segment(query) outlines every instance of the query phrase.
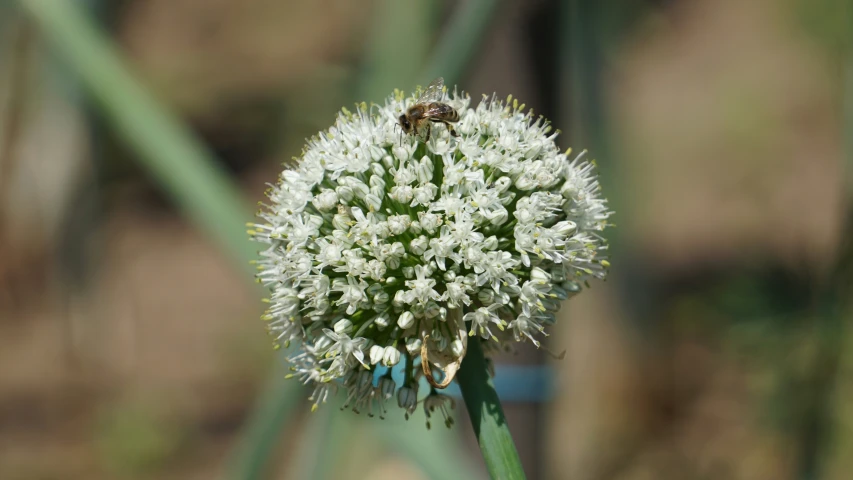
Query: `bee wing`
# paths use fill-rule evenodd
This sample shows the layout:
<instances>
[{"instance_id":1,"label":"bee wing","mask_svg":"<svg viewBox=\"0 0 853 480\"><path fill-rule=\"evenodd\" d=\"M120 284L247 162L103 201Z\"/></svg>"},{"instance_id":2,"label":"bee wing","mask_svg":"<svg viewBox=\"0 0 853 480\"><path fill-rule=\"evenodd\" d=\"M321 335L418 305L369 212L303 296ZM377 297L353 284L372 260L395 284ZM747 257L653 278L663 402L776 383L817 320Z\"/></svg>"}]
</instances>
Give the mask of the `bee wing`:
<instances>
[{"instance_id":1,"label":"bee wing","mask_svg":"<svg viewBox=\"0 0 853 480\"><path fill-rule=\"evenodd\" d=\"M417 100L416 103L426 103L433 102L440 99L443 92L444 81L443 77L438 77L431 82Z\"/></svg>"},{"instance_id":2,"label":"bee wing","mask_svg":"<svg viewBox=\"0 0 853 480\"><path fill-rule=\"evenodd\" d=\"M441 104L437 104L437 105L427 109L423 114L423 118L432 117L437 117L447 115L449 109L451 108L445 104Z\"/></svg>"}]
</instances>

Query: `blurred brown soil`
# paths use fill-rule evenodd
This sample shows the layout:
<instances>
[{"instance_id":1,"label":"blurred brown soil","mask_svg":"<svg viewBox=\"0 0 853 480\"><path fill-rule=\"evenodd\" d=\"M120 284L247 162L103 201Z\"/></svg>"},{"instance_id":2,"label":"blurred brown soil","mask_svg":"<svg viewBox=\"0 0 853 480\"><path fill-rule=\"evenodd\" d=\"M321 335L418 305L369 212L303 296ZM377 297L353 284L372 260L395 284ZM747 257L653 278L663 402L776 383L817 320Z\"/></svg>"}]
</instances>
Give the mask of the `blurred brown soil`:
<instances>
[{"instance_id":1,"label":"blurred brown soil","mask_svg":"<svg viewBox=\"0 0 853 480\"><path fill-rule=\"evenodd\" d=\"M788 10L774 1L690 0L677 3L642 23L608 70L608 99L619 159L616 224L649 277L693 272L708 267L735 272L755 264L775 262L814 276L831 263L837 243L842 208L840 86L831 58L803 33ZM730 320L696 308L657 304L651 312L624 312L610 283L569 302L554 342L568 347L569 356L558 365L560 399L553 404L554 423L549 436L550 478L597 479L719 478L780 480L795 477L798 455L794 434L766 420L774 403L769 394L775 367L756 350L747 357L733 354L738 337L708 326L706 335L671 325L723 325ZM664 338L641 339L634 323L638 320ZM768 330L767 342L779 333ZM798 345L810 345L804 335Z\"/></svg>"}]
</instances>

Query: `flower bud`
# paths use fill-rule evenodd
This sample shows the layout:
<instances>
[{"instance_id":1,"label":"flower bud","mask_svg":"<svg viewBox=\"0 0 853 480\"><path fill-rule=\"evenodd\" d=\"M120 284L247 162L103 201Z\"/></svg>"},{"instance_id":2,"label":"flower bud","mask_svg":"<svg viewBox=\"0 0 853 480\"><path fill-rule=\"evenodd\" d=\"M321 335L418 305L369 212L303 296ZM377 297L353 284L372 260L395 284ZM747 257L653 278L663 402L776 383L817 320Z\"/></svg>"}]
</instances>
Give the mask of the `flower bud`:
<instances>
[{"instance_id":1,"label":"flower bud","mask_svg":"<svg viewBox=\"0 0 853 480\"><path fill-rule=\"evenodd\" d=\"M566 236L573 234L576 231L577 227L576 223L568 220L559 222L552 227L552 230L559 234L559 235Z\"/></svg>"},{"instance_id":2,"label":"flower bud","mask_svg":"<svg viewBox=\"0 0 853 480\"><path fill-rule=\"evenodd\" d=\"M398 269L399 268L400 262L400 258L396 256L392 256L392 257L387 258L386 262L389 269L394 270Z\"/></svg>"},{"instance_id":3,"label":"flower bud","mask_svg":"<svg viewBox=\"0 0 853 480\"><path fill-rule=\"evenodd\" d=\"M371 194L380 199L380 200L384 198L386 193L386 190L376 187L371 187L369 191L370 193Z\"/></svg>"},{"instance_id":4,"label":"flower bud","mask_svg":"<svg viewBox=\"0 0 853 480\"><path fill-rule=\"evenodd\" d=\"M335 333L339 334L344 334L344 333L348 334L352 332L353 328L353 324L350 320L346 319L342 319L335 323L334 328Z\"/></svg>"},{"instance_id":5,"label":"flower bud","mask_svg":"<svg viewBox=\"0 0 853 480\"><path fill-rule=\"evenodd\" d=\"M561 187L560 192L563 197L567 199L571 199L576 197L579 191L579 190L575 182L571 180L569 180Z\"/></svg>"},{"instance_id":6,"label":"flower bud","mask_svg":"<svg viewBox=\"0 0 853 480\"><path fill-rule=\"evenodd\" d=\"M394 347L389 346L384 348L384 354L382 360L384 366L391 367L399 363L400 359L400 353L398 349Z\"/></svg>"},{"instance_id":7,"label":"flower bud","mask_svg":"<svg viewBox=\"0 0 853 480\"><path fill-rule=\"evenodd\" d=\"M425 314L427 318L433 318L437 317L440 313L440 308L438 304L434 301L430 301L426 306L425 310Z\"/></svg>"},{"instance_id":8,"label":"flower bud","mask_svg":"<svg viewBox=\"0 0 853 480\"><path fill-rule=\"evenodd\" d=\"M405 232L408 228L411 222L411 218L407 215L395 215L388 217L388 227L392 235L399 235Z\"/></svg>"},{"instance_id":9,"label":"flower bud","mask_svg":"<svg viewBox=\"0 0 853 480\"><path fill-rule=\"evenodd\" d=\"M373 299L374 303L379 304L384 304L390 301L390 296L387 292L383 291L382 291L374 295Z\"/></svg>"},{"instance_id":10,"label":"flower bud","mask_svg":"<svg viewBox=\"0 0 853 480\"><path fill-rule=\"evenodd\" d=\"M412 387L404 386L399 389L397 394L398 406L406 410L408 415L409 414L413 413L416 408L418 403L417 396L417 389Z\"/></svg>"},{"instance_id":11,"label":"flower bud","mask_svg":"<svg viewBox=\"0 0 853 480\"><path fill-rule=\"evenodd\" d=\"M487 305L494 303L495 293L491 290L482 290L477 293L478 300L484 304Z\"/></svg>"},{"instance_id":12,"label":"flower bud","mask_svg":"<svg viewBox=\"0 0 853 480\"><path fill-rule=\"evenodd\" d=\"M449 341L447 337L443 335L439 332L434 330L431 336L431 340L436 344L439 351L443 351L447 350Z\"/></svg>"},{"instance_id":13,"label":"flower bud","mask_svg":"<svg viewBox=\"0 0 853 480\"><path fill-rule=\"evenodd\" d=\"M335 190L338 197L344 202L348 203L352 201L355 195L352 188L344 185L339 185Z\"/></svg>"},{"instance_id":14,"label":"flower bud","mask_svg":"<svg viewBox=\"0 0 853 480\"><path fill-rule=\"evenodd\" d=\"M551 269L550 273L552 282L564 282L566 279L565 270L562 268Z\"/></svg>"},{"instance_id":15,"label":"flower bud","mask_svg":"<svg viewBox=\"0 0 853 480\"><path fill-rule=\"evenodd\" d=\"M541 300L541 301L546 311L551 312L557 312L560 307L560 303L558 300L551 298L545 298Z\"/></svg>"},{"instance_id":16,"label":"flower bud","mask_svg":"<svg viewBox=\"0 0 853 480\"><path fill-rule=\"evenodd\" d=\"M451 344L451 350L456 357L458 357L462 356L465 352L465 348L461 340L459 339L455 339Z\"/></svg>"},{"instance_id":17,"label":"flower bud","mask_svg":"<svg viewBox=\"0 0 853 480\"><path fill-rule=\"evenodd\" d=\"M551 282L550 274L538 267L533 267L530 274L531 280L539 282Z\"/></svg>"},{"instance_id":18,"label":"flower bud","mask_svg":"<svg viewBox=\"0 0 853 480\"><path fill-rule=\"evenodd\" d=\"M416 337L409 337L406 341L406 347L408 354L414 356L420 353L422 345L422 340Z\"/></svg>"},{"instance_id":19,"label":"flower bud","mask_svg":"<svg viewBox=\"0 0 853 480\"><path fill-rule=\"evenodd\" d=\"M392 187L389 197L390 197L400 203L407 204L412 200L414 194L413 187L406 185L399 185Z\"/></svg>"},{"instance_id":20,"label":"flower bud","mask_svg":"<svg viewBox=\"0 0 853 480\"><path fill-rule=\"evenodd\" d=\"M569 293L564 289L560 286L555 286L550 287L552 288L551 293L555 295L557 299L561 300L565 300L569 298Z\"/></svg>"},{"instance_id":21,"label":"flower bud","mask_svg":"<svg viewBox=\"0 0 853 480\"><path fill-rule=\"evenodd\" d=\"M321 211L328 211L334 209L338 202L338 197L334 190L324 190L316 196L312 202L315 207Z\"/></svg>"},{"instance_id":22,"label":"flower bud","mask_svg":"<svg viewBox=\"0 0 853 480\"><path fill-rule=\"evenodd\" d=\"M396 384L392 378L388 376L384 376L379 379L378 387L382 397L386 400L390 399L393 395L396 388Z\"/></svg>"},{"instance_id":23,"label":"flower bud","mask_svg":"<svg viewBox=\"0 0 853 480\"><path fill-rule=\"evenodd\" d=\"M406 304L405 297L405 292L402 290L398 290L395 294L392 304L396 307L401 307Z\"/></svg>"},{"instance_id":24,"label":"flower bud","mask_svg":"<svg viewBox=\"0 0 853 480\"><path fill-rule=\"evenodd\" d=\"M397 257L401 257L405 255L405 248L401 242L394 242L390 247L389 255Z\"/></svg>"},{"instance_id":25,"label":"flower bud","mask_svg":"<svg viewBox=\"0 0 853 480\"><path fill-rule=\"evenodd\" d=\"M374 296L383 291L382 285L378 283L372 283L366 290L367 295L372 296Z\"/></svg>"},{"instance_id":26,"label":"flower bud","mask_svg":"<svg viewBox=\"0 0 853 480\"><path fill-rule=\"evenodd\" d=\"M385 150L379 146L375 144L371 144L368 148L369 150L370 156L373 162L379 162L385 154ZM373 163L374 166L377 163Z\"/></svg>"},{"instance_id":27,"label":"flower bud","mask_svg":"<svg viewBox=\"0 0 853 480\"><path fill-rule=\"evenodd\" d=\"M521 175L516 179L515 184L516 188L523 191L530 190L537 186L533 180L533 179L526 175Z\"/></svg>"},{"instance_id":28,"label":"flower bud","mask_svg":"<svg viewBox=\"0 0 853 480\"><path fill-rule=\"evenodd\" d=\"M418 180L421 184L425 184L432 181L434 168L432 160L428 156L423 156L417 166L417 170Z\"/></svg>"},{"instance_id":29,"label":"flower bud","mask_svg":"<svg viewBox=\"0 0 853 480\"><path fill-rule=\"evenodd\" d=\"M315 309L317 314L324 314L329 308L331 304L328 298L322 298L318 300L317 300Z\"/></svg>"},{"instance_id":30,"label":"flower bud","mask_svg":"<svg viewBox=\"0 0 853 480\"><path fill-rule=\"evenodd\" d=\"M410 150L400 145L396 145L392 148L392 152L396 158L402 162L409 160L412 156L413 151Z\"/></svg>"},{"instance_id":31,"label":"flower bud","mask_svg":"<svg viewBox=\"0 0 853 480\"><path fill-rule=\"evenodd\" d=\"M372 190L374 188L385 191L386 184L385 180L379 175L372 175L369 180L369 184Z\"/></svg>"},{"instance_id":32,"label":"flower bud","mask_svg":"<svg viewBox=\"0 0 853 480\"><path fill-rule=\"evenodd\" d=\"M370 364L375 365L379 364L382 361L384 353L384 348L379 345L372 345L369 350L369 358Z\"/></svg>"},{"instance_id":33,"label":"flower bud","mask_svg":"<svg viewBox=\"0 0 853 480\"><path fill-rule=\"evenodd\" d=\"M419 212L419 218L421 227L425 230L430 234L434 234L442 223L442 219L440 215L432 213Z\"/></svg>"},{"instance_id":34,"label":"flower bud","mask_svg":"<svg viewBox=\"0 0 853 480\"><path fill-rule=\"evenodd\" d=\"M426 237L422 235L412 240L409 245L409 250L412 254L420 256L426 251L429 245L429 241Z\"/></svg>"},{"instance_id":35,"label":"flower bud","mask_svg":"<svg viewBox=\"0 0 853 480\"><path fill-rule=\"evenodd\" d=\"M354 177L344 177L350 179L349 184L357 198L364 198L369 192L369 187L365 183L358 179Z\"/></svg>"},{"instance_id":36,"label":"flower bud","mask_svg":"<svg viewBox=\"0 0 853 480\"><path fill-rule=\"evenodd\" d=\"M570 294L573 294L577 293L581 291L581 285L576 282L572 281L566 281L562 283L562 287Z\"/></svg>"},{"instance_id":37,"label":"flower bud","mask_svg":"<svg viewBox=\"0 0 853 480\"><path fill-rule=\"evenodd\" d=\"M504 193L507 189L509 189L512 184L512 180L507 176L503 176L495 181L495 187L498 193L500 194Z\"/></svg>"},{"instance_id":38,"label":"flower bud","mask_svg":"<svg viewBox=\"0 0 853 480\"><path fill-rule=\"evenodd\" d=\"M409 328L413 326L415 322L414 315L409 311L404 311L399 317L397 321L397 325L404 330Z\"/></svg>"},{"instance_id":39,"label":"flower bud","mask_svg":"<svg viewBox=\"0 0 853 480\"><path fill-rule=\"evenodd\" d=\"M412 202L412 206L421 205L428 205L435 197L437 193L437 188L434 184L428 183L420 187L415 188L413 192L414 193L414 197Z\"/></svg>"},{"instance_id":40,"label":"flower bud","mask_svg":"<svg viewBox=\"0 0 853 480\"><path fill-rule=\"evenodd\" d=\"M493 236L490 236L484 240L482 244L484 249L487 250L495 250L498 246L498 241L497 237Z\"/></svg>"},{"instance_id":41,"label":"flower bud","mask_svg":"<svg viewBox=\"0 0 853 480\"><path fill-rule=\"evenodd\" d=\"M342 214L338 213L340 214L335 214L333 218L332 223L335 228L339 230L347 230L349 227L349 223L353 220L350 216L346 214Z\"/></svg>"},{"instance_id":42,"label":"flower bud","mask_svg":"<svg viewBox=\"0 0 853 480\"><path fill-rule=\"evenodd\" d=\"M508 220L509 216L508 212L504 207L492 213L490 220L491 225L499 226L503 224Z\"/></svg>"},{"instance_id":43,"label":"flower bud","mask_svg":"<svg viewBox=\"0 0 853 480\"><path fill-rule=\"evenodd\" d=\"M386 172L386 171L382 164L380 163L375 163L371 164L371 171L376 175L380 177L384 176ZM378 159L377 162L379 161Z\"/></svg>"},{"instance_id":44,"label":"flower bud","mask_svg":"<svg viewBox=\"0 0 853 480\"><path fill-rule=\"evenodd\" d=\"M321 352L327 350L332 346L333 342L328 336L324 335L317 339L314 346L317 350ZM324 329L324 333L327 331Z\"/></svg>"},{"instance_id":45,"label":"flower bud","mask_svg":"<svg viewBox=\"0 0 853 480\"><path fill-rule=\"evenodd\" d=\"M370 211L379 211L381 207L382 203L381 199L377 196L369 193L364 197L365 204L366 203Z\"/></svg>"},{"instance_id":46,"label":"flower bud","mask_svg":"<svg viewBox=\"0 0 853 480\"><path fill-rule=\"evenodd\" d=\"M386 314L381 314L376 316L374 320L374 324L380 329L384 329L388 326L390 322L390 317Z\"/></svg>"}]
</instances>

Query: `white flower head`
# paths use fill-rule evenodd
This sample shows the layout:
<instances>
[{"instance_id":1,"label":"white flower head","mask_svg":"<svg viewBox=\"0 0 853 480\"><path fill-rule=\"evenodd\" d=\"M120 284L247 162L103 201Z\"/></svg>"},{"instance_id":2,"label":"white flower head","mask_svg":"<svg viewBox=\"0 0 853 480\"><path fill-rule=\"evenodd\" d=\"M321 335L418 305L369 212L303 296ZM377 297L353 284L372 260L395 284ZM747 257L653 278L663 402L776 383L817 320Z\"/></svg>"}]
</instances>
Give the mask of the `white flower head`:
<instances>
[{"instance_id":1,"label":"white flower head","mask_svg":"<svg viewBox=\"0 0 853 480\"><path fill-rule=\"evenodd\" d=\"M601 235L611 215L594 172L594 164L557 148L549 122L528 112L515 101L486 97L474 108L468 95L443 92L440 99L460 113L455 136L441 123L432 123L429 141L422 135L402 134L397 119L418 97L397 91L381 105L359 105L354 112L343 109L332 127L309 140L298 163L283 172L268 193L270 201L249 233L265 247L260 253L258 280L272 291L264 317L277 346L300 345L300 350L290 359L293 376L313 385L315 408L340 386L347 391L346 406L382 415L397 386L389 373L376 378L371 369L403 364L405 381L397 393L398 405L410 414L417 404L418 380L424 374L433 387L423 403L428 413L453 407L434 390L449 385L466 352L469 334L486 339L485 347L497 348L528 341L538 345L561 302L595 279L604 279L609 265L605 257L607 243ZM441 383L433 379L431 367L444 373Z\"/></svg>"}]
</instances>

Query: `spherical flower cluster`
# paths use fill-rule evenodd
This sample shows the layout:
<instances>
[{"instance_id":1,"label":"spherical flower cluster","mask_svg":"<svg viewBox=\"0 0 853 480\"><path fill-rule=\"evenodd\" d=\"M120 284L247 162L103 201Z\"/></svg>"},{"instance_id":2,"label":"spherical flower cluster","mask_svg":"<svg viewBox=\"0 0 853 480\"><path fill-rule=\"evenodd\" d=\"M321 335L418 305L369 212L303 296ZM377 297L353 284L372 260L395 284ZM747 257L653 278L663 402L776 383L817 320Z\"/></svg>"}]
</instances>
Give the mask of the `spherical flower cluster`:
<instances>
[{"instance_id":1,"label":"spherical flower cluster","mask_svg":"<svg viewBox=\"0 0 853 480\"><path fill-rule=\"evenodd\" d=\"M473 109L467 95L443 93L442 100L460 112L456 138L441 124L433 123L430 137L403 134L396 120L418 97L397 91L381 105L359 105L354 113L343 109L332 128L312 138L295 164L281 173L279 181L266 192L270 201L249 233L266 248L260 254L258 280L272 290L265 319L277 345L299 344L299 352L289 359L294 376L315 387L311 398L315 408L340 386L347 390L346 407L385 414L385 402L396 394L398 405L410 414L421 402L427 414L440 409L449 425L453 401L435 390L449 385L467 350L468 336L481 336L488 351L527 340L538 346L546 325L553 324L561 302L579 291L589 278L604 278L609 263L602 257L607 245L601 235L610 215L589 161L558 151L548 121L534 116L511 98L505 102L486 97ZM389 372L376 378L372 366L393 366L404 361L404 379L399 386ZM424 375L431 386L429 396L418 400L418 384Z\"/></svg>"}]
</instances>

